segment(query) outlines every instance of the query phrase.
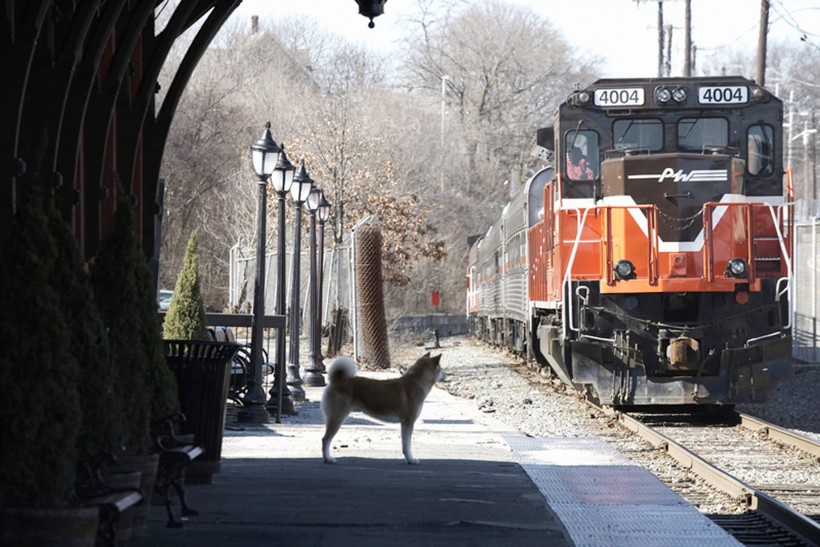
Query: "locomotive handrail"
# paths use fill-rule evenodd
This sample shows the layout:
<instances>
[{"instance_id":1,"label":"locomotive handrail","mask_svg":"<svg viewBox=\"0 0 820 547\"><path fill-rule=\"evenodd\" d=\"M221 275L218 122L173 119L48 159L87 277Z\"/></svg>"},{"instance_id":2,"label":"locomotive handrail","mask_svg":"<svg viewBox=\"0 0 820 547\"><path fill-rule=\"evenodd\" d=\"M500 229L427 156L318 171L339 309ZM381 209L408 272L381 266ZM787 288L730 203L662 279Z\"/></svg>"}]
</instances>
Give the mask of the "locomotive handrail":
<instances>
[{"instance_id":1,"label":"locomotive handrail","mask_svg":"<svg viewBox=\"0 0 820 547\"><path fill-rule=\"evenodd\" d=\"M580 304L585 306L588 302L589 298L589 286L580 285L575 289L575 293L578 297ZM614 338L606 338L587 334L581 331L579 326L578 331L580 336L588 339L601 341L614 344L615 340Z\"/></svg>"},{"instance_id":2,"label":"locomotive handrail","mask_svg":"<svg viewBox=\"0 0 820 547\"><path fill-rule=\"evenodd\" d=\"M766 339L782 335L783 331L787 330L791 328L791 309L792 301L791 303L791 296L788 301L789 306L788 321L786 325L785 325L778 331L757 337L748 339L745 344L747 347L752 345L754 343ZM776 300L778 302L783 293L787 291L791 294L791 285L788 278L782 277L777 280L776 287ZM784 280L787 284L785 289L780 289L781 285Z\"/></svg>"},{"instance_id":3,"label":"locomotive handrail","mask_svg":"<svg viewBox=\"0 0 820 547\"><path fill-rule=\"evenodd\" d=\"M749 346L759 341L782 335L783 331L791 329L793 310L793 289L791 281L793 277L791 258L786 245L785 238L780 228L781 218L781 213L784 209L793 205L793 202L787 202L776 207L771 204L765 204L771 214L774 226L778 237L778 241L786 264L787 272L787 276L779 278L776 283L775 296L775 301L778 302L784 293L788 293L787 303L788 307L786 324L778 331L746 340L745 346ZM786 288L781 288L784 283Z\"/></svg>"},{"instance_id":4,"label":"locomotive handrail","mask_svg":"<svg viewBox=\"0 0 820 547\"><path fill-rule=\"evenodd\" d=\"M582 217L580 208L574 207L565 209L576 212L578 219L575 239L562 284L563 296L569 295L568 287L572 269L582 234L582 230L589 212L596 206L584 208ZM562 316L563 324L571 331L580 333L580 329L576 328L573 323L571 309L572 311L572 298L566 298L567 304L562 307ZM568 332L564 331L564 335L567 336Z\"/></svg>"},{"instance_id":5,"label":"locomotive handrail","mask_svg":"<svg viewBox=\"0 0 820 547\"><path fill-rule=\"evenodd\" d=\"M791 208L793 205L792 201L782 204L777 207L777 214L775 214L774 207L770 204L766 204L772 217L774 225L778 238L779 243L785 260L787 271L787 275L786 279L787 285L786 289L788 292L788 318L786 328L791 328L793 309L793 284L791 281L793 278L793 273L791 256L787 248L784 236L780 229L780 213L787 207ZM793 219L793 215L789 215L789 220ZM779 297L782 293L778 291L777 296ZM780 286L780 277L777 286Z\"/></svg>"}]
</instances>

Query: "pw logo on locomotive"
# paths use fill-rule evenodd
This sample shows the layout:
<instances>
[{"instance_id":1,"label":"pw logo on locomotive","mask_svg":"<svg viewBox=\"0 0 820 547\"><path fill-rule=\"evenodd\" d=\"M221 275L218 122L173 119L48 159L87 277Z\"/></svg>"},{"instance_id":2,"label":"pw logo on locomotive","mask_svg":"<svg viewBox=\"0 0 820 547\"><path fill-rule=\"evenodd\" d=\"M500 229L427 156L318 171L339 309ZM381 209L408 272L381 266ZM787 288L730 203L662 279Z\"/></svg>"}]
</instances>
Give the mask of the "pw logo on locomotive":
<instances>
[{"instance_id":1,"label":"pw logo on locomotive","mask_svg":"<svg viewBox=\"0 0 820 547\"><path fill-rule=\"evenodd\" d=\"M708 170L700 170L696 169L686 173L681 170L675 171L671 168L667 167L659 174L628 175L628 179L641 179L656 180L660 183L667 179L671 179L675 182L724 182L728 180L728 173L726 169Z\"/></svg>"}]
</instances>

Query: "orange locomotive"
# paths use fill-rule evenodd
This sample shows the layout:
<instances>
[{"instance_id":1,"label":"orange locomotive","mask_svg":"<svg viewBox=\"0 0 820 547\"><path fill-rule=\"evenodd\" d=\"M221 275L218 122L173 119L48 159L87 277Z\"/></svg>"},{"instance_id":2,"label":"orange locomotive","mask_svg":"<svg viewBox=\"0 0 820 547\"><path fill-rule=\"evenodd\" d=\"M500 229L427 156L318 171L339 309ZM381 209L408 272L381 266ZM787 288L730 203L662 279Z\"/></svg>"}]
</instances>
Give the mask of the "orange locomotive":
<instances>
[{"instance_id":1,"label":"orange locomotive","mask_svg":"<svg viewBox=\"0 0 820 547\"><path fill-rule=\"evenodd\" d=\"M554 126L538 131L538 143L553 155L555 165L539 171L503 210L501 218L471 247L467 303L471 329L479 337L525 354L601 403L614 406L653 405L727 404L766 401L777 382L792 375L790 310L792 213L790 174L783 169L782 101L741 76L716 78L604 79L574 93L558 107Z\"/></svg>"}]
</instances>

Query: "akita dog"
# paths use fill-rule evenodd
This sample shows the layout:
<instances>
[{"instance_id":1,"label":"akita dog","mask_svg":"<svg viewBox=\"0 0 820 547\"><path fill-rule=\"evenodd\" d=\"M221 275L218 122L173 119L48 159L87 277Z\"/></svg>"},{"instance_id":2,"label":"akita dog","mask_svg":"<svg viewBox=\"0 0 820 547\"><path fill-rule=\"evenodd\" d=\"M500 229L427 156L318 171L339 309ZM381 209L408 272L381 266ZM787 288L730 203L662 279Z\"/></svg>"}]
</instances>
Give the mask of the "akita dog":
<instances>
[{"instance_id":1,"label":"akita dog","mask_svg":"<svg viewBox=\"0 0 820 547\"><path fill-rule=\"evenodd\" d=\"M382 421L401 424L402 450L408 464L419 464L418 460L413 457L411 449L411 438L415 422L420 414L425 399L441 374L440 354L432 358L428 352L418 360L405 374L396 379L379 380L356 376L357 368L355 362L347 357L341 357L334 362L328 373L329 382L323 394L322 405L326 428L325 434L322 440L322 450L324 462L328 464L336 463L330 454L332 440L351 411L357 410Z\"/></svg>"}]
</instances>

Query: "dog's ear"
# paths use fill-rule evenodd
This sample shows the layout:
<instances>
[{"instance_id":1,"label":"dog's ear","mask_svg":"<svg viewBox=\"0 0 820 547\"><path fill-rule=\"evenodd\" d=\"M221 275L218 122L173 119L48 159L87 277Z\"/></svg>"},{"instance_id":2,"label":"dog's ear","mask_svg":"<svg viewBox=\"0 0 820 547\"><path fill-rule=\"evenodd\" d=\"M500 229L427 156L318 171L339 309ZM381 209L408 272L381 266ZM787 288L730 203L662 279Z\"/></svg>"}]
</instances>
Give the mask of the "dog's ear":
<instances>
[{"instance_id":1,"label":"dog's ear","mask_svg":"<svg viewBox=\"0 0 820 547\"><path fill-rule=\"evenodd\" d=\"M439 364L442 354L439 354L435 356L430 359L436 364Z\"/></svg>"},{"instance_id":2,"label":"dog's ear","mask_svg":"<svg viewBox=\"0 0 820 547\"><path fill-rule=\"evenodd\" d=\"M430 357L430 352L426 352L421 358L424 359L429 359Z\"/></svg>"}]
</instances>

